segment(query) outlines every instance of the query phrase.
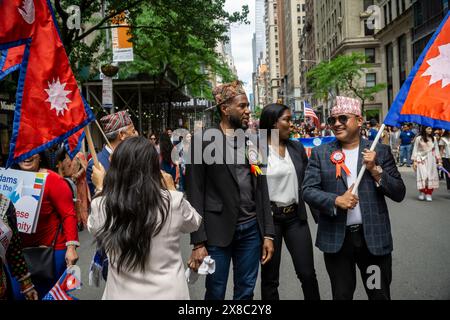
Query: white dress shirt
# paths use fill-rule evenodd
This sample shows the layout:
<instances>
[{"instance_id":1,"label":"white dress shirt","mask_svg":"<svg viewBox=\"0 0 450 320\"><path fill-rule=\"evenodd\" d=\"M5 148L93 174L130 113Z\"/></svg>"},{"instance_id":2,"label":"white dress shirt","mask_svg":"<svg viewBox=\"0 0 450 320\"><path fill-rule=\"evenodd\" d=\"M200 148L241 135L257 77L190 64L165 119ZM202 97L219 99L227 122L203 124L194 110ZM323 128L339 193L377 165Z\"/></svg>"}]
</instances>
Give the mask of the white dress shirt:
<instances>
[{"instance_id":1,"label":"white dress shirt","mask_svg":"<svg viewBox=\"0 0 450 320\"><path fill-rule=\"evenodd\" d=\"M269 152L267 174L267 178L270 201L275 203L279 207L286 207L298 203L298 180L294 164L290 156L287 148L286 147L285 158L282 157L269 145Z\"/></svg>"}]
</instances>

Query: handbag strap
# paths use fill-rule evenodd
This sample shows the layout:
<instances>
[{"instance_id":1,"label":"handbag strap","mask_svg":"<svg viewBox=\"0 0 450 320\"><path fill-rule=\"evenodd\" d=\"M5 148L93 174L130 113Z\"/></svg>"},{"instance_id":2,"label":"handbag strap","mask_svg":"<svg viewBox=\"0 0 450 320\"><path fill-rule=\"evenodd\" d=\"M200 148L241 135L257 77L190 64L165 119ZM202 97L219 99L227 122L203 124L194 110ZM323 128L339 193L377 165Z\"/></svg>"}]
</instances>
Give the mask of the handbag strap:
<instances>
[{"instance_id":1,"label":"handbag strap","mask_svg":"<svg viewBox=\"0 0 450 320\"><path fill-rule=\"evenodd\" d=\"M57 239L60 231L61 231L62 227L62 223L60 223L56 233L55 236L54 240L52 242L52 248L54 248L56 244Z\"/></svg>"}]
</instances>

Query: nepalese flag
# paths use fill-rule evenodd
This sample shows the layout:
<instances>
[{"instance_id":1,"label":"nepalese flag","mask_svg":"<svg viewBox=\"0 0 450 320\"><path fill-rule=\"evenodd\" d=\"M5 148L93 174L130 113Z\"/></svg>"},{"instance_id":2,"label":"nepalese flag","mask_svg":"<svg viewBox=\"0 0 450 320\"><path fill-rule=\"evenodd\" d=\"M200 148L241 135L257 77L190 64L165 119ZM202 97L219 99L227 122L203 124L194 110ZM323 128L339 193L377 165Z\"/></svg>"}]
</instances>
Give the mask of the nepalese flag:
<instances>
[{"instance_id":1,"label":"nepalese flag","mask_svg":"<svg viewBox=\"0 0 450 320\"><path fill-rule=\"evenodd\" d=\"M395 126L399 126L405 122L411 122L435 128L450 130L450 18L450 12L449 12L431 39L415 65L411 73L398 94L384 122L386 125Z\"/></svg>"},{"instance_id":2,"label":"nepalese flag","mask_svg":"<svg viewBox=\"0 0 450 320\"><path fill-rule=\"evenodd\" d=\"M79 279L75 275L71 273L67 269L55 285L41 300L79 300L68 293L81 287L81 283Z\"/></svg>"},{"instance_id":3,"label":"nepalese flag","mask_svg":"<svg viewBox=\"0 0 450 320\"><path fill-rule=\"evenodd\" d=\"M71 159L74 159L77 153L80 151L82 142L85 137L84 129L82 129L77 132L65 140L64 144L68 154Z\"/></svg>"},{"instance_id":4,"label":"nepalese flag","mask_svg":"<svg viewBox=\"0 0 450 320\"><path fill-rule=\"evenodd\" d=\"M323 144L327 144L335 141L337 139L334 137L317 137L313 138L303 138L295 139L293 140L297 140L302 143L305 148L308 158L310 157L312 149L319 146Z\"/></svg>"},{"instance_id":5,"label":"nepalese flag","mask_svg":"<svg viewBox=\"0 0 450 320\"><path fill-rule=\"evenodd\" d=\"M18 88L16 96L16 105L8 166L14 163L19 162L54 145L62 142L79 131L94 119L94 115L81 94L74 76L62 42L60 38L50 2L46 0L0 0L0 80L13 71L20 69Z\"/></svg>"}]
</instances>

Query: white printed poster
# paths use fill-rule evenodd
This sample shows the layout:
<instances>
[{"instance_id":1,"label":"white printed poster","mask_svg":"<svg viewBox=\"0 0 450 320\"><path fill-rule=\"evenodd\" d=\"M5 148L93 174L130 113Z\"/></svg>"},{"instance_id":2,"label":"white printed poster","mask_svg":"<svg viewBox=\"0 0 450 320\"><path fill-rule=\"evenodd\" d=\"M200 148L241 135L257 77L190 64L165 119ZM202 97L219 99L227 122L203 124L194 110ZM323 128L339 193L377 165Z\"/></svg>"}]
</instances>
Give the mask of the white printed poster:
<instances>
[{"instance_id":1,"label":"white printed poster","mask_svg":"<svg viewBox=\"0 0 450 320\"><path fill-rule=\"evenodd\" d=\"M9 198L14 205L16 210L18 230L23 233L30 234L36 232L38 218L47 175L46 173L37 173L18 170L0 168L0 193Z\"/></svg>"}]
</instances>

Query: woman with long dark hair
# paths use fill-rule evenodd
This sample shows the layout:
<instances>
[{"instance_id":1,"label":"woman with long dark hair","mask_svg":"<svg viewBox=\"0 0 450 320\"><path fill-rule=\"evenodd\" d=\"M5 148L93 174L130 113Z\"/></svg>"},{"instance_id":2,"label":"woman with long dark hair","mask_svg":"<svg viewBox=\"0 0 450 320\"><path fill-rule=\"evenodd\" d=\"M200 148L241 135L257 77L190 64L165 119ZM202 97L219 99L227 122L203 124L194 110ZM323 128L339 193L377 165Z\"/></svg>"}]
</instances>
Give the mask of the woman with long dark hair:
<instances>
[{"instance_id":1,"label":"woman with long dark hair","mask_svg":"<svg viewBox=\"0 0 450 320\"><path fill-rule=\"evenodd\" d=\"M420 135L416 137L414 144L413 151L411 159L413 160L413 167L416 172L417 182L417 187L420 192L419 196L419 200L423 201L425 200L431 202L432 200L432 195L434 190L439 188L439 179L437 167L442 166L442 162L437 141L437 140L433 135L433 129L422 125Z\"/></svg>"},{"instance_id":2,"label":"woman with long dark hair","mask_svg":"<svg viewBox=\"0 0 450 320\"><path fill-rule=\"evenodd\" d=\"M88 230L94 234L99 246L105 250L109 260L109 271L103 299L174 299L178 300L189 299L189 295L179 244L181 233L189 233L197 230L202 218L183 197L182 193L174 191L173 181L170 185L163 182L163 176L160 170L158 153L148 139L141 137L135 137L122 142L113 153L110 167L104 179L104 186L96 186L103 191L92 201L92 210L88 220Z\"/></svg>"},{"instance_id":3,"label":"woman with long dark hair","mask_svg":"<svg viewBox=\"0 0 450 320\"><path fill-rule=\"evenodd\" d=\"M269 146L268 155L267 180L276 234L274 242L275 251L272 260L262 266L261 277L262 300L278 300L279 272L283 237L291 255L297 275L302 285L305 300L320 300L319 290L314 267L312 239L307 219L307 213L305 204L303 200L301 188L308 160L304 147L300 142L289 140L292 113L287 106L279 104L272 104L265 107L262 112L260 122L260 130L267 130ZM272 134L273 129L278 130L279 136L278 142Z\"/></svg>"}]
</instances>

